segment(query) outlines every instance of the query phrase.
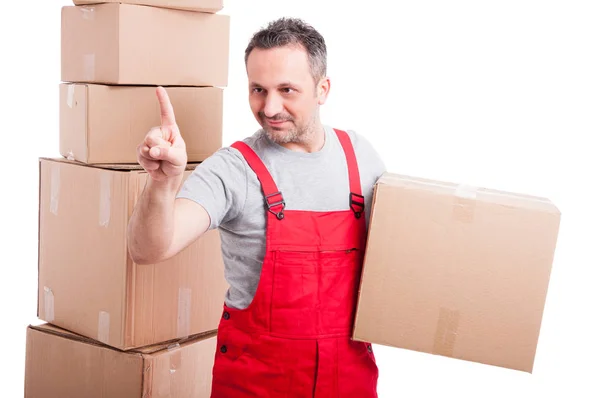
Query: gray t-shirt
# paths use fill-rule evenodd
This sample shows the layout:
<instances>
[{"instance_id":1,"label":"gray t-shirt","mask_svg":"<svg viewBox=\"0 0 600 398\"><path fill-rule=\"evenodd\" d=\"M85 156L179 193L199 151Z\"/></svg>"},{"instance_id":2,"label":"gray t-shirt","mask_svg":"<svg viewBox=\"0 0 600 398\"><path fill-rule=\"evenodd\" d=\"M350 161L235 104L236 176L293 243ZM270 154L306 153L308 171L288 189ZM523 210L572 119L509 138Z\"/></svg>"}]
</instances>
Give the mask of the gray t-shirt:
<instances>
[{"instance_id":1,"label":"gray t-shirt","mask_svg":"<svg viewBox=\"0 0 600 398\"><path fill-rule=\"evenodd\" d=\"M239 151L230 147L223 147L196 167L192 174L186 179L177 197L190 199L202 205L210 216L210 229L219 228L221 238L226 280L230 286L225 298L225 303L232 308L242 309L247 307L253 299L259 280L266 247L265 231L266 223L266 213L264 198L258 178ZM293 210L326 211L349 209L349 180L345 155L336 134L330 126L324 126L326 134L325 143L320 152L306 153L289 150L271 141L262 129L244 140L259 156L271 174L278 188L282 193L286 202L286 209ZM366 139L352 130L347 130L355 151L366 205L364 216L369 219L372 195L374 184L386 169L378 154Z\"/></svg>"}]
</instances>

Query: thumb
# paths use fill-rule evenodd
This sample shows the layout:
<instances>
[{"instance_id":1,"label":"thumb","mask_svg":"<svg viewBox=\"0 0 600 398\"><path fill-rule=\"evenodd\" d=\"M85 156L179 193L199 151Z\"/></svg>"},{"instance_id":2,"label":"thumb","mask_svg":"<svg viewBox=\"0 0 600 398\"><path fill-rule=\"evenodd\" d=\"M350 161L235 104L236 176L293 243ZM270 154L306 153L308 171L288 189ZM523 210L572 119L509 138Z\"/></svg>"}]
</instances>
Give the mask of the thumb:
<instances>
[{"instance_id":1,"label":"thumb","mask_svg":"<svg viewBox=\"0 0 600 398\"><path fill-rule=\"evenodd\" d=\"M162 126L171 126L176 125L176 121L173 108L168 95L164 87L159 86L156 90L156 94L160 105L161 123Z\"/></svg>"},{"instance_id":2,"label":"thumb","mask_svg":"<svg viewBox=\"0 0 600 398\"><path fill-rule=\"evenodd\" d=\"M175 166L185 166L187 162L187 154L185 148L176 147L170 146L156 146L151 148L149 152L150 155L153 159L165 161Z\"/></svg>"}]
</instances>

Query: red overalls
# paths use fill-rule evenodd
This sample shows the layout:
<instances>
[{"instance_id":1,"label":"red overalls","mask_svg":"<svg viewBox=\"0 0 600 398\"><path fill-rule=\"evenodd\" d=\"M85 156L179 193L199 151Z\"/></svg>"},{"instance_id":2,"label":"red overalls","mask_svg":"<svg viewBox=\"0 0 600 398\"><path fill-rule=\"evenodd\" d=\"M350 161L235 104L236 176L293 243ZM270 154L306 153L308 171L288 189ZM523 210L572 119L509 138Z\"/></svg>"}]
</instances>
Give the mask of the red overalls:
<instances>
[{"instance_id":1,"label":"red overalls","mask_svg":"<svg viewBox=\"0 0 600 398\"><path fill-rule=\"evenodd\" d=\"M285 210L284 193L280 193L264 164L250 147L239 141L231 146L240 151L260 181L267 205L266 250L259 283L255 296L248 308L240 310L225 306L218 330L212 385L212 398L280 397L284 398L376 398L378 370L370 344L350 340L366 239L366 227L359 172L353 147L347 133L335 130L346 155L349 175L349 206L347 210L323 212Z\"/></svg>"}]
</instances>

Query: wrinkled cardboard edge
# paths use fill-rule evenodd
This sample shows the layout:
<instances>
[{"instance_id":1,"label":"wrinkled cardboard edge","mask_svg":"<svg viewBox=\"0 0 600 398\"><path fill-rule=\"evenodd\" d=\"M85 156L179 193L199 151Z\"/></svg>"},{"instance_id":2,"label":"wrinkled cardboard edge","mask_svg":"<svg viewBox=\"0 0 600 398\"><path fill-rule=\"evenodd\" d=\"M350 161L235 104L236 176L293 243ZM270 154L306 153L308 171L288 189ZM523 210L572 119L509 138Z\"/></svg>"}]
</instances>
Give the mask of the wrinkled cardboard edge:
<instances>
[{"instance_id":1,"label":"wrinkled cardboard edge","mask_svg":"<svg viewBox=\"0 0 600 398\"><path fill-rule=\"evenodd\" d=\"M128 354L145 355L153 355L169 349L172 345L177 344L181 347L197 342L209 339L217 335L217 330L212 330L196 334L183 339L176 339L163 342L152 345L126 350L119 349L96 340L70 331L59 327L49 323L45 323L38 325L31 324L26 328L74 341L104 348L117 352Z\"/></svg>"},{"instance_id":2,"label":"wrinkled cardboard edge","mask_svg":"<svg viewBox=\"0 0 600 398\"><path fill-rule=\"evenodd\" d=\"M76 165L86 167L100 169L104 169L108 170L125 172L134 171L138 171L145 172L142 166L138 164L120 163L96 163L92 164L79 161L75 160L71 160L65 157L39 157L39 161L45 160L46 161L58 162ZM202 162L189 162L186 166L185 171L193 170Z\"/></svg>"},{"instance_id":3,"label":"wrinkled cardboard edge","mask_svg":"<svg viewBox=\"0 0 600 398\"><path fill-rule=\"evenodd\" d=\"M170 350L169 348L177 344L181 348L193 343L207 340L216 336L218 331L214 329L212 330L203 332L188 336L188 337L177 339L175 339L143 347L137 348L130 351L135 351L140 353L144 355L154 355L161 352Z\"/></svg>"},{"instance_id":4,"label":"wrinkled cardboard edge","mask_svg":"<svg viewBox=\"0 0 600 398\"><path fill-rule=\"evenodd\" d=\"M224 2L219 0L219 6L207 7L185 7L173 6L149 4L145 4L141 2L126 2L124 3L136 6L151 7L156 7L165 8L169 10L181 11L194 12L199 12L211 14L216 14L220 12L224 9ZM74 0L72 4L79 6L88 6L97 5L100 1L96 0L92 1L88 1ZM108 3L119 3L115 1L112 1Z\"/></svg>"}]
</instances>

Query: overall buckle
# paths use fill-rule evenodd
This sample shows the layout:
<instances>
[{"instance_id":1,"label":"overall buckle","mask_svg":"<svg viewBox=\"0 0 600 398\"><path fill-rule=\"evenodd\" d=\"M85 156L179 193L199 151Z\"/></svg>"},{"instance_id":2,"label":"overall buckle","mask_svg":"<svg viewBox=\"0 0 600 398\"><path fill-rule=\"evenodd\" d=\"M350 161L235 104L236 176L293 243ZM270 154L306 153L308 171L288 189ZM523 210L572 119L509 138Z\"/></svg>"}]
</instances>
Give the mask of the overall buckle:
<instances>
[{"instance_id":1,"label":"overall buckle","mask_svg":"<svg viewBox=\"0 0 600 398\"><path fill-rule=\"evenodd\" d=\"M349 196L349 203L351 208L354 212L355 216L357 219L361 217L361 215L364 211L365 207L365 200L364 196L357 194L351 192ZM359 199L357 200L354 199Z\"/></svg>"},{"instance_id":2,"label":"overall buckle","mask_svg":"<svg viewBox=\"0 0 600 398\"><path fill-rule=\"evenodd\" d=\"M284 218L284 214L283 211L285 207L285 201L281 192L282 191L279 191L273 194L265 195L265 202L267 206L267 210L271 213L273 214L280 220ZM271 203L269 199L277 195L281 195L281 200L275 201ZM272 211L272 207L278 206L281 205L281 210L277 212L273 210Z\"/></svg>"}]
</instances>

